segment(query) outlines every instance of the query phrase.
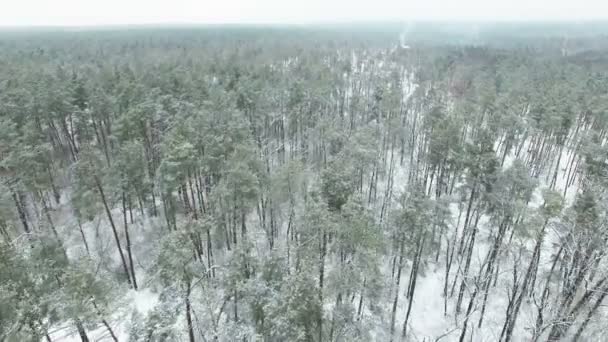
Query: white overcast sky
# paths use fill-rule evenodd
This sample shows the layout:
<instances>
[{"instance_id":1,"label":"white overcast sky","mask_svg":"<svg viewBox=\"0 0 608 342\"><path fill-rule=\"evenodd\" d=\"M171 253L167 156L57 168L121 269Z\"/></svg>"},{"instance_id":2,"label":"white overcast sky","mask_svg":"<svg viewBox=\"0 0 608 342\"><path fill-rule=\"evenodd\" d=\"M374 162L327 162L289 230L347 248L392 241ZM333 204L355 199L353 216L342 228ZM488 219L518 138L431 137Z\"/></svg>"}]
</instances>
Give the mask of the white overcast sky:
<instances>
[{"instance_id":1,"label":"white overcast sky","mask_svg":"<svg viewBox=\"0 0 608 342\"><path fill-rule=\"evenodd\" d=\"M436 20L531 20L542 19L557 20L570 19L575 20L608 19L608 0L0 0L0 26L57 25L79 26L88 25L152 24L157 23L185 24L190 23L301 23L343 21L403 19Z\"/></svg>"}]
</instances>

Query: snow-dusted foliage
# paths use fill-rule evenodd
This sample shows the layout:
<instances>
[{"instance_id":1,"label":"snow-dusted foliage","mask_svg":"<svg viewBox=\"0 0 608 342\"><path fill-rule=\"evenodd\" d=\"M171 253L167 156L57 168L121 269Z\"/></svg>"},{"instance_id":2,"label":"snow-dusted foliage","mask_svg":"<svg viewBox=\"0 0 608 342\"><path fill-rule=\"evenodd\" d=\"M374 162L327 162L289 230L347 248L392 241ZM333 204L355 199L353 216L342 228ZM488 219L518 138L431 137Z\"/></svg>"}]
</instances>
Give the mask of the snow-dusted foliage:
<instances>
[{"instance_id":1,"label":"snow-dusted foliage","mask_svg":"<svg viewBox=\"0 0 608 342\"><path fill-rule=\"evenodd\" d=\"M0 341L483 341L603 341L608 317L605 298L608 291L608 174L606 138L608 100L605 49L558 55L554 40L527 41L533 48L418 44L397 33L354 34L297 30L208 29L194 30L7 35L0 39ZM589 41L581 40L576 46L582 50Z\"/></svg>"}]
</instances>

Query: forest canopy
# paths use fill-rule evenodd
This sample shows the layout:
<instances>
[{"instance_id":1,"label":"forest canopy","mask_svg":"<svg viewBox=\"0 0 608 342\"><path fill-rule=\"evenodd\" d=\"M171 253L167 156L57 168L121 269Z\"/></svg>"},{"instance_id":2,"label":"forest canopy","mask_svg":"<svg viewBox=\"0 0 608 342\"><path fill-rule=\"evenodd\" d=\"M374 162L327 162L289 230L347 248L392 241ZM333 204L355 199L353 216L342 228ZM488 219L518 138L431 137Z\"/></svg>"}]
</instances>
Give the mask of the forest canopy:
<instances>
[{"instance_id":1,"label":"forest canopy","mask_svg":"<svg viewBox=\"0 0 608 342\"><path fill-rule=\"evenodd\" d=\"M376 23L309 26L204 26L85 29L17 29L0 31L0 341L381 341L517 341L602 340L608 323L608 162L608 23L445 23L430 23Z\"/></svg>"}]
</instances>

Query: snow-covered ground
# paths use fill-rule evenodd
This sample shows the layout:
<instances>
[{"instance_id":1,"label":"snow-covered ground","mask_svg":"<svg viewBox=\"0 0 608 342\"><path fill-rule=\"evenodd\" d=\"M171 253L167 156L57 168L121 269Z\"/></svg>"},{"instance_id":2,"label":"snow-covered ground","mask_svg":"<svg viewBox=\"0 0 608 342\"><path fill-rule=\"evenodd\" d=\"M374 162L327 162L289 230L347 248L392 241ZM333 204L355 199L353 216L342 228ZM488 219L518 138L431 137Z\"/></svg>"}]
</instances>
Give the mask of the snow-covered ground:
<instances>
[{"instance_id":1,"label":"snow-covered ground","mask_svg":"<svg viewBox=\"0 0 608 342\"><path fill-rule=\"evenodd\" d=\"M134 311L144 316L153 309L158 301L158 295L149 289L142 289L138 291L131 290L126 294L124 299L126 303L120 310L113 312L108 322L117 338L120 342L129 340L129 320ZM49 335L53 341L72 342L81 342L81 338L75 331L74 324L56 327L51 330ZM87 336L92 341L112 341L112 337L104 325L99 324L97 328L91 330L87 330Z\"/></svg>"}]
</instances>

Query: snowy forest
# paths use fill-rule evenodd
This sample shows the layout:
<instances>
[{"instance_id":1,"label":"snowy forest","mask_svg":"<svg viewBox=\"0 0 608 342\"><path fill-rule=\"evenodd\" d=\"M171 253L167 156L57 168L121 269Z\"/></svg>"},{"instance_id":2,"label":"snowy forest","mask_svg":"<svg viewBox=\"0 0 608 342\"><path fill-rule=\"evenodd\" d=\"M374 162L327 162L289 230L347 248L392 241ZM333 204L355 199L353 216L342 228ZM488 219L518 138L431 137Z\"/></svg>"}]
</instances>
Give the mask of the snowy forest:
<instances>
[{"instance_id":1,"label":"snowy forest","mask_svg":"<svg viewBox=\"0 0 608 342\"><path fill-rule=\"evenodd\" d=\"M0 31L0 342L312 341L419 341L605 341L608 330L608 40L608 29L570 30L566 37L559 27L492 27L472 32L456 27L438 29L372 25L360 27L192 27L80 30Z\"/></svg>"}]
</instances>

